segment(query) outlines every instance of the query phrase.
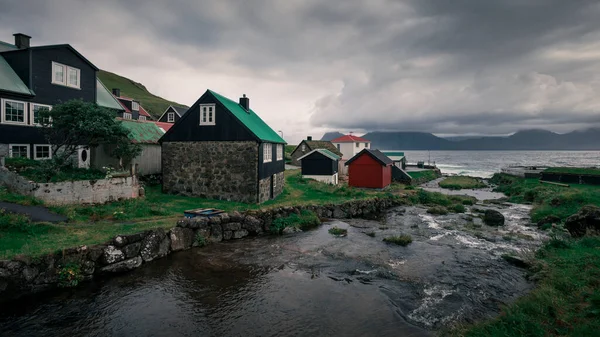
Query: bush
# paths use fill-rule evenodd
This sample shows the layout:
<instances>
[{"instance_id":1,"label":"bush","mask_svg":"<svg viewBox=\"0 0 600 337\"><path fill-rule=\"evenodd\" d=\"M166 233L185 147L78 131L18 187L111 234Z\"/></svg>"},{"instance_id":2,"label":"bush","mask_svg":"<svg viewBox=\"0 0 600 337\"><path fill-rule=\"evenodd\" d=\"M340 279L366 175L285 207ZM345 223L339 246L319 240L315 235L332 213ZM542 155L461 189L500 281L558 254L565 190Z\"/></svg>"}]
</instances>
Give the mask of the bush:
<instances>
[{"instance_id":1,"label":"bush","mask_svg":"<svg viewBox=\"0 0 600 337\"><path fill-rule=\"evenodd\" d=\"M83 279L83 275L81 273L81 268L79 264L75 263L68 263L63 266L59 266L58 271L58 283L59 287L65 288L74 287L78 285Z\"/></svg>"},{"instance_id":2,"label":"bush","mask_svg":"<svg viewBox=\"0 0 600 337\"><path fill-rule=\"evenodd\" d=\"M17 231L26 233L30 232L30 222L28 217L24 215L8 213L4 210L0 208L0 230L5 231Z\"/></svg>"},{"instance_id":3,"label":"bush","mask_svg":"<svg viewBox=\"0 0 600 337\"><path fill-rule=\"evenodd\" d=\"M196 235L195 239L198 246L199 247L203 247L207 245L208 243L206 239L202 234L198 232Z\"/></svg>"},{"instance_id":4,"label":"bush","mask_svg":"<svg viewBox=\"0 0 600 337\"><path fill-rule=\"evenodd\" d=\"M318 216L313 211L302 210L299 215L294 213L286 217L279 218L274 220L270 228L271 233L276 234L281 234L283 230L287 227L296 227L305 230L313 228L319 226L321 222Z\"/></svg>"},{"instance_id":5,"label":"bush","mask_svg":"<svg viewBox=\"0 0 600 337\"><path fill-rule=\"evenodd\" d=\"M412 243L412 238L410 235L402 234L402 235L387 237L382 240L387 243L391 243L403 246L407 246L408 244Z\"/></svg>"},{"instance_id":6,"label":"bush","mask_svg":"<svg viewBox=\"0 0 600 337\"><path fill-rule=\"evenodd\" d=\"M464 205L462 204L456 204L452 206L452 211L456 213L462 213L466 212L466 209Z\"/></svg>"},{"instance_id":7,"label":"bush","mask_svg":"<svg viewBox=\"0 0 600 337\"><path fill-rule=\"evenodd\" d=\"M437 215L444 215L448 214L448 210L444 207L438 206L433 206L435 207L430 207L427 211L427 213Z\"/></svg>"},{"instance_id":8,"label":"bush","mask_svg":"<svg viewBox=\"0 0 600 337\"><path fill-rule=\"evenodd\" d=\"M343 236L347 235L347 229L339 228L335 226L331 228L328 231L330 234L338 236Z\"/></svg>"}]
</instances>

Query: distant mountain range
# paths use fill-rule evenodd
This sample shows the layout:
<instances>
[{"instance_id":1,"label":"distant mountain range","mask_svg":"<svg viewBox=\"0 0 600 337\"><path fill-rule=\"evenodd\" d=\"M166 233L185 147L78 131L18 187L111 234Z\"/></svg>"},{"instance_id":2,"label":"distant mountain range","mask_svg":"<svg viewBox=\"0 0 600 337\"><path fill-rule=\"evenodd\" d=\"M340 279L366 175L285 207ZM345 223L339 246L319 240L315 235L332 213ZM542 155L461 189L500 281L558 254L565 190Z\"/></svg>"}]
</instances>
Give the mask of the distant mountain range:
<instances>
[{"instance_id":1,"label":"distant mountain range","mask_svg":"<svg viewBox=\"0 0 600 337\"><path fill-rule=\"evenodd\" d=\"M449 137L450 139L441 138L430 133L418 132L370 132L362 136L372 142L372 148L402 150L600 150L600 127L586 130L579 130L564 134L560 134L545 130L526 130L517 132L511 136L499 137ZM323 140L331 140L343 134L336 132L328 132L323 136Z\"/></svg>"}]
</instances>

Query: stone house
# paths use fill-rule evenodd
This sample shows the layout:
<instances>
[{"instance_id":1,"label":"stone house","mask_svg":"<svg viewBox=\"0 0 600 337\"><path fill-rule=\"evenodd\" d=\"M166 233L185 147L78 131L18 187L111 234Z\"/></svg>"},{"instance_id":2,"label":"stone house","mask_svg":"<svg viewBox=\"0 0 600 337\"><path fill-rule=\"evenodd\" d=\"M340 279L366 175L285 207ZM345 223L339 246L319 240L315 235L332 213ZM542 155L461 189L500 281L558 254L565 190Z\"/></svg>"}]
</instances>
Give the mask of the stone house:
<instances>
[{"instance_id":1,"label":"stone house","mask_svg":"<svg viewBox=\"0 0 600 337\"><path fill-rule=\"evenodd\" d=\"M301 164L299 160L300 157L304 156L310 152L319 149L324 149L329 151L340 157L343 155L336 147L332 142L326 141L318 141L312 140L312 136L308 136L307 139L302 141L294 150L291 154L291 164L296 166L300 166Z\"/></svg>"},{"instance_id":2,"label":"stone house","mask_svg":"<svg viewBox=\"0 0 600 337\"><path fill-rule=\"evenodd\" d=\"M163 192L208 198L253 203L261 203L274 198L282 193L284 185L284 149L285 141L258 116L249 106L249 100L245 95L236 102L208 89L166 133L160 140L162 151Z\"/></svg>"}]
</instances>

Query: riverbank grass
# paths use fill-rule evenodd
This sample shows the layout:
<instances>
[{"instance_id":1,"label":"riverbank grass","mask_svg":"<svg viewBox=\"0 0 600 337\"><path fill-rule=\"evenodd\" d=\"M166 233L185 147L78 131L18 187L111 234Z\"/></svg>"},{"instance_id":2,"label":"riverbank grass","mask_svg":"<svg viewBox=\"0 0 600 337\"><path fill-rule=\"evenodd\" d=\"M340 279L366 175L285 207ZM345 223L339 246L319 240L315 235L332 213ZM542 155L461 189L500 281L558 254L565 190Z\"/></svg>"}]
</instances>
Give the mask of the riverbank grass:
<instances>
[{"instance_id":1,"label":"riverbank grass","mask_svg":"<svg viewBox=\"0 0 600 337\"><path fill-rule=\"evenodd\" d=\"M483 181L479 178L464 176L452 176L446 178L437 184L442 188L454 190L467 189L472 189L483 188L487 186Z\"/></svg>"},{"instance_id":2,"label":"riverbank grass","mask_svg":"<svg viewBox=\"0 0 600 337\"><path fill-rule=\"evenodd\" d=\"M306 210L302 210L299 214L292 214L286 217L275 219L270 227L271 234L282 234L283 230L288 227L292 227L297 228L301 230L307 230L319 226L321 222L318 216L314 212Z\"/></svg>"},{"instance_id":3,"label":"riverbank grass","mask_svg":"<svg viewBox=\"0 0 600 337\"><path fill-rule=\"evenodd\" d=\"M387 243L390 243L402 246L406 246L412 243L412 237L409 235L405 234L401 234L401 235L392 236L383 238L385 239L382 240Z\"/></svg>"},{"instance_id":4,"label":"riverbank grass","mask_svg":"<svg viewBox=\"0 0 600 337\"><path fill-rule=\"evenodd\" d=\"M423 170L419 171L411 171L407 172L411 177L413 180L413 184L417 185L423 183L433 180L437 179L440 175L434 170Z\"/></svg>"}]
</instances>

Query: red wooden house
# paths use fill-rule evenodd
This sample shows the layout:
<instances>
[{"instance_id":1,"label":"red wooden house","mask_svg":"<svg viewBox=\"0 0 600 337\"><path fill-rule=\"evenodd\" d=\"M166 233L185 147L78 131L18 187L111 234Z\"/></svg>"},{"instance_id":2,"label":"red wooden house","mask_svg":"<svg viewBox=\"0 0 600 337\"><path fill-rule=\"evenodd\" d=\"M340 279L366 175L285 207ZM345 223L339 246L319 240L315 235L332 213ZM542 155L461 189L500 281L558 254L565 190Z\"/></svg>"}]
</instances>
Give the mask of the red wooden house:
<instances>
[{"instance_id":1,"label":"red wooden house","mask_svg":"<svg viewBox=\"0 0 600 337\"><path fill-rule=\"evenodd\" d=\"M349 185L354 187L375 188L384 188L391 184L392 180L392 169L393 161L378 150L364 149L345 163L349 168Z\"/></svg>"}]
</instances>

